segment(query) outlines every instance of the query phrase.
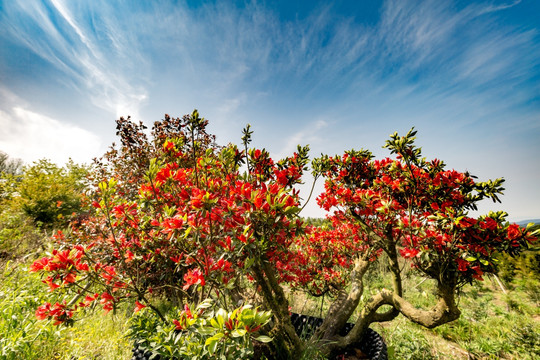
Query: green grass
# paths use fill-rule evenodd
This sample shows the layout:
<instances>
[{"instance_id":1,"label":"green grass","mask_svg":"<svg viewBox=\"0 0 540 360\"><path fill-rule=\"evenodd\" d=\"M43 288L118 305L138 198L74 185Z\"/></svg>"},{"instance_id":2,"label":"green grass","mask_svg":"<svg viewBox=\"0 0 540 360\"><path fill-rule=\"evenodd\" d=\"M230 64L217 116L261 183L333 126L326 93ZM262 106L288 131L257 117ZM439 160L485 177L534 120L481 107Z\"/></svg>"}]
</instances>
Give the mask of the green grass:
<instances>
[{"instance_id":1,"label":"green grass","mask_svg":"<svg viewBox=\"0 0 540 360\"><path fill-rule=\"evenodd\" d=\"M386 340L389 350L389 359L516 359L536 359L540 357L540 311L533 297L527 292L516 290L506 295L487 279L484 283L469 285L464 288L460 298L461 318L432 330L422 328L401 317L387 325L377 325L373 328L380 332ZM407 294L416 304L429 303L434 297L420 286L416 294ZM407 280L412 281L414 277Z\"/></svg>"},{"instance_id":2,"label":"green grass","mask_svg":"<svg viewBox=\"0 0 540 360\"><path fill-rule=\"evenodd\" d=\"M64 359L68 360L83 359L130 359L131 345L124 337L127 327L127 313L120 311L114 316L105 316L99 309L74 324L72 328L58 327L47 321L36 321L35 312L37 307L47 301L51 301L50 296L46 291L46 287L37 275L28 273L24 264L7 263L0 273L0 359L25 359L29 360L38 359Z\"/></svg>"}]
</instances>

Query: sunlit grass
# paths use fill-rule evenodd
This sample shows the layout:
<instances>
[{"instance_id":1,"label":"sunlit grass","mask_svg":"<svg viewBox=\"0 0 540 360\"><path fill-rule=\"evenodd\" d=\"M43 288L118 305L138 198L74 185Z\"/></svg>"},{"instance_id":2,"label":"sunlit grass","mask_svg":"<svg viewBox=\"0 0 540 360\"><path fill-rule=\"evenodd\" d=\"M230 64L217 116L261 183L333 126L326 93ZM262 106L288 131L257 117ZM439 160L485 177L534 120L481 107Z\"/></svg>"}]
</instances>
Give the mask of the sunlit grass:
<instances>
[{"instance_id":1,"label":"sunlit grass","mask_svg":"<svg viewBox=\"0 0 540 360\"><path fill-rule=\"evenodd\" d=\"M58 327L47 321L37 321L34 314L37 307L47 301L51 301L50 294L46 292L46 287L37 275L28 273L24 264L8 264L2 270L0 277L0 340L0 359L64 359L68 360L81 359L129 359L131 352L131 343L123 337L127 330L127 314L120 310L117 314L104 316L102 311L97 310L78 321L70 328Z\"/></svg>"}]
</instances>

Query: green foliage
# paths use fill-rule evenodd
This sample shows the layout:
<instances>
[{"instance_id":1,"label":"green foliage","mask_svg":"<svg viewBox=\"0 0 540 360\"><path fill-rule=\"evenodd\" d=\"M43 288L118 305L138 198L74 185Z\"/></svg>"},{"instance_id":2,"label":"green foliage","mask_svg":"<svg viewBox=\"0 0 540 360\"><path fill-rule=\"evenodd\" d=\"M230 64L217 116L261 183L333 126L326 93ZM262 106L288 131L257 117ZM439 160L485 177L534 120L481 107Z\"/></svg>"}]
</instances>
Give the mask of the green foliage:
<instances>
[{"instance_id":1,"label":"green foliage","mask_svg":"<svg viewBox=\"0 0 540 360\"><path fill-rule=\"evenodd\" d=\"M12 207L19 208L34 221L38 227L66 226L71 214L80 212L82 195L86 187L86 176L88 171L87 167L75 164L71 161L62 168L47 160L40 160L32 165L24 168L23 173L17 178L16 193L13 197Z\"/></svg>"},{"instance_id":2,"label":"green foliage","mask_svg":"<svg viewBox=\"0 0 540 360\"><path fill-rule=\"evenodd\" d=\"M251 359L253 355L253 340L264 343L273 340L265 335L257 335L257 330L270 321L271 313L254 309L250 306L244 306L229 312L223 309L213 310L211 301L207 300L197 306L192 312L187 305L182 311L176 308L171 310L169 316L175 320L163 324L154 312L144 310L130 320L130 326L129 337L134 339L139 348L167 358L186 359Z\"/></svg>"}]
</instances>

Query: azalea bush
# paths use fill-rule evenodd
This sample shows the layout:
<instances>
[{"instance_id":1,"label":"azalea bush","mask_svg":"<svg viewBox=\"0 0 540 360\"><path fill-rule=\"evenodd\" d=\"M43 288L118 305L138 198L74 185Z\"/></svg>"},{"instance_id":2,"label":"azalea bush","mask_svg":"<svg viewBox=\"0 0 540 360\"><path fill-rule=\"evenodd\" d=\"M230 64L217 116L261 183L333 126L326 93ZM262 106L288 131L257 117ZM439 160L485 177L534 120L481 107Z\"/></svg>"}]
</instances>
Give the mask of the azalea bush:
<instances>
[{"instance_id":1,"label":"azalea bush","mask_svg":"<svg viewBox=\"0 0 540 360\"><path fill-rule=\"evenodd\" d=\"M474 218L468 214L483 199L499 200L503 180L480 182L469 174L446 169L442 160L426 161L414 143L414 130L404 136L392 135L386 146L395 157L376 161L368 150L350 151L340 156L321 156L310 163L314 176L325 180L325 190L316 201L329 212L328 220L317 226L305 225L300 216L301 199L296 188L309 165L308 148L299 146L293 155L275 162L266 150L249 148L252 134L249 127L244 128L241 147L231 144L219 147L207 132L208 122L195 111L191 115L175 119L168 117L154 124L151 140L143 133L143 126L121 119L117 124L123 147L109 151L103 159L97 161L92 214L72 227L72 232L56 234L57 250L32 264L31 271L42 273L49 290L59 294L58 302L44 304L35 311L39 319L50 319L57 324L71 324L83 308L101 306L108 313L124 301L133 304L134 312L145 315L161 335L145 345L161 354L165 348L170 356L189 358L186 346L202 358L222 353L225 358L251 356L252 341L272 340L269 344L275 358L300 358L307 341L328 356L361 340L370 324L392 320L400 314L418 324L431 328L459 318L458 293L462 286L496 271L495 253L517 254L535 239L531 233L505 220L506 214L500 212ZM327 298L329 310L322 325L309 340L299 338L290 320L288 294L300 291ZM419 308L408 301L401 277L406 266L430 279L438 300L429 308ZM365 274L377 261L388 265L394 286L370 296L363 294ZM339 333L354 313L359 314L351 331L345 337ZM176 310L168 313L159 307L158 299L170 301ZM189 309L204 309L196 318ZM223 319L237 321L227 328ZM240 352L239 341L247 350ZM245 311L256 311L242 317Z\"/></svg>"}]
</instances>

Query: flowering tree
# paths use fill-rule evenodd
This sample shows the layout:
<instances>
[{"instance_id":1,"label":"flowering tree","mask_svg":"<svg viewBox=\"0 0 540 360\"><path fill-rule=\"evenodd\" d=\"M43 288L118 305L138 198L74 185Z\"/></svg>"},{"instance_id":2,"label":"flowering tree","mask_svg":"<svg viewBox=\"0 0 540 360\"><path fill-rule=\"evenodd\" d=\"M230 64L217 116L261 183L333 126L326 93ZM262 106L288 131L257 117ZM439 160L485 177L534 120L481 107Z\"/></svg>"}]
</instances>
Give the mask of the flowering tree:
<instances>
[{"instance_id":1,"label":"flowering tree","mask_svg":"<svg viewBox=\"0 0 540 360\"><path fill-rule=\"evenodd\" d=\"M302 232L302 222L298 219L299 203L298 192L294 190L308 161L306 148L300 148L293 156L274 163L265 150L248 149L251 133L248 127L244 132L244 150L232 145L220 148L200 139L205 139L207 121L199 117L197 111L177 123L176 131L169 131L178 137L155 138L151 147L138 127L127 125L122 136L130 140L119 153L112 153L112 161L98 172L98 176L111 175L109 179L98 184L93 204L95 213L76 227L70 237L60 233L55 236L63 248L35 262L30 270L44 272L49 289L75 295L71 300L41 306L35 314L41 319L52 318L57 324L70 322L76 310L98 302L107 313L123 301L132 300L135 312L149 306L164 323L170 321L152 302L152 294L163 294L178 304L189 302L199 304L205 299L212 297L225 308L229 308L246 279L252 279L265 289L267 308L281 315L276 322L276 333L284 332L296 337L292 324L286 327L278 320L288 316L288 310L272 264L289 247L296 235ZM145 163L138 157L129 154L152 154L153 158ZM247 168L246 172L239 171L243 163ZM134 167L142 172L138 177Z\"/></svg>"},{"instance_id":2,"label":"flowering tree","mask_svg":"<svg viewBox=\"0 0 540 360\"><path fill-rule=\"evenodd\" d=\"M72 235L56 234L60 249L34 263L30 270L43 272L50 289L65 295L63 301L41 306L35 314L41 319L51 319L57 324L70 323L77 310L98 304L107 312L125 300L132 303L135 312L148 308L168 328L212 337L186 336L206 344L197 348L199 358L212 355L220 345L230 344L227 339L256 336L261 342L271 339L275 355L284 358L298 358L305 345L291 324L288 304L283 285L304 289L314 295L330 293L335 295L324 323L314 335L324 352L329 353L359 341L371 323L391 320L400 314L423 326L432 327L457 319L456 291L464 284L495 270L491 257L495 251L517 254L532 238L519 227L504 222L504 214L498 213L474 219L466 214L483 198L497 199L503 181L477 183L470 175L447 170L441 161L426 162L413 142L414 131L401 138L395 133L386 145L398 159L374 160L369 151L351 151L342 156L317 158L312 165L315 175L326 177L325 191L317 200L325 210L335 209L329 227L306 228L299 217L300 197L294 186L300 183L308 162L308 147L301 147L290 157L274 162L265 149L248 149L252 134L247 126L243 134L243 150L234 145L218 147L206 132L207 122L195 112L181 119L167 119L154 125L153 141L147 140L139 126L123 121L118 124L124 146L118 151L112 149L96 176L100 181L95 193L94 213L74 228ZM384 255L388 258L393 279L393 290L383 289L365 305L352 331L347 336L339 336L340 331L360 303L365 272ZM430 310L417 309L404 298L400 270L409 261L416 270L435 280L440 301ZM254 288L261 297L251 299L273 313L272 325L261 327L269 319L265 316L239 316L252 310L234 309L243 291ZM163 295L177 304L191 303L173 317L160 311L153 300L156 295ZM221 320L191 312L211 298L219 304ZM180 357L188 354L179 350L168 355ZM378 311L384 304L391 307L386 313Z\"/></svg>"},{"instance_id":3,"label":"flowering tree","mask_svg":"<svg viewBox=\"0 0 540 360\"><path fill-rule=\"evenodd\" d=\"M498 252L516 255L535 239L526 230L505 221L506 213L498 212L474 218L468 212L477 209L477 202L487 198L499 201L498 195L502 193L502 179L478 183L470 174L445 169L444 163L438 160L428 161L421 156L421 149L414 145L415 131L411 130L406 136L398 136L396 132L385 145L397 159L374 160L370 151L348 151L342 156L330 157L324 156L312 162L315 173L326 178L324 193L316 201L326 210L335 209L330 218L334 226L330 229L314 229L298 240L298 258L307 258L298 265L319 263L318 268L310 269L316 276L306 279L301 272L293 281L319 293L332 290L338 295L331 305L324 322L315 335L325 347L326 352L345 347L359 340L371 323L389 321L401 314L417 324L430 328L455 320L461 315L456 301L457 292L463 285L482 278L483 274L496 272L493 255ZM413 269L433 281L438 300L430 309L419 309L405 299L402 282L402 269L407 262ZM393 289L382 289L367 302L361 303L366 273L373 263L383 257L387 257L393 285ZM338 336L339 332L360 305L360 314L353 329L345 336ZM322 258L327 259L327 251L316 250L322 246L335 254L331 261L316 261ZM385 304L391 308L386 311L380 310Z\"/></svg>"}]
</instances>

